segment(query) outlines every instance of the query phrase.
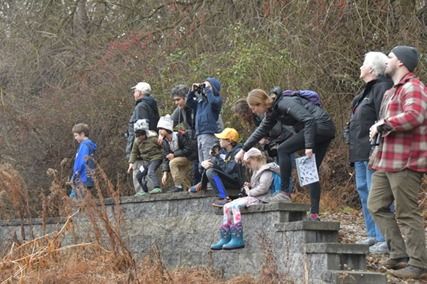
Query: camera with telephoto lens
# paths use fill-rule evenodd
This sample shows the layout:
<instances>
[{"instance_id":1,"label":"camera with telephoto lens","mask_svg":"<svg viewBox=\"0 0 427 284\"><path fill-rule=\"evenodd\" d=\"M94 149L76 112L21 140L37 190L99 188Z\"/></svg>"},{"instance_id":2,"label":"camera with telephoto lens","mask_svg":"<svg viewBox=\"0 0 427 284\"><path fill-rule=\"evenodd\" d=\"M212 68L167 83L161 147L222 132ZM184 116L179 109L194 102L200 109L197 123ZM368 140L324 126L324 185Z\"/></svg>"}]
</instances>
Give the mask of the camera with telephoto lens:
<instances>
[{"instance_id":1,"label":"camera with telephoto lens","mask_svg":"<svg viewBox=\"0 0 427 284\"><path fill-rule=\"evenodd\" d=\"M381 139L381 134L379 131L370 142L371 147L375 147L380 145Z\"/></svg>"},{"instance_id":2,"label":"camera with telephoto lens","mask_svg":"<svg viewBox=\"0 0 427 284\"><path fill-rule=\"evenodd\" d=\"M221 149L221 146L218 144L214 144L210 150L209 153L212 156L217 156L219 153Z\"/></svg>"}]
</instances>

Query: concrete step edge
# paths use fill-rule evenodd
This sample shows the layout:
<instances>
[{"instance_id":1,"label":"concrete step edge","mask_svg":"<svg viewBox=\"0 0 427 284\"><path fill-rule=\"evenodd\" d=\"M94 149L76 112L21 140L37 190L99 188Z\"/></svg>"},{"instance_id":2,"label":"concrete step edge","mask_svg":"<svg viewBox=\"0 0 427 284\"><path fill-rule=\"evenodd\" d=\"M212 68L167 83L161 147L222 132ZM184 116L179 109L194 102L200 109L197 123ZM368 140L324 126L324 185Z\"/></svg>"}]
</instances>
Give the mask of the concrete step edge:
<instances>
[{"instance_id":1,"label":"concrete step edge","mask_svg":"<svg viewBox=\"0 0 427 284\"><path fill-rule=\"evenodd\" d=\"M339 270L328 270L322 273L321 278L324 283L353 283L376 284L387 284L387 278L385 274L377 272L366 271L356 270L349 271Z\"/></svg>"},{"instance_id":2,"label":"concrete step edge","mask_svg":"<svg viewBox=\"0 0 427 284\"><path fill-rule=\"evenodd\" d=\"M354 254L364 255L368 254L369 250L369 245L353 244L331 243L309 243L305 245L305 252L308 254L351 254L356 255Z\"/></svg>"},{"instance_id":3,"label":"concrete step edge","mask_svg":"<svg viewBox=\"0 0 427 284\"><path fill-rule=\"evenodd\" d=\"M295 222L279 223L274 224L274 226L278 232L291 231L299 231L303 230L308 231L339 231L340 227L340 223L338 222L330 222L304 221L293 221Z\"/></svg>"}]
</instances>

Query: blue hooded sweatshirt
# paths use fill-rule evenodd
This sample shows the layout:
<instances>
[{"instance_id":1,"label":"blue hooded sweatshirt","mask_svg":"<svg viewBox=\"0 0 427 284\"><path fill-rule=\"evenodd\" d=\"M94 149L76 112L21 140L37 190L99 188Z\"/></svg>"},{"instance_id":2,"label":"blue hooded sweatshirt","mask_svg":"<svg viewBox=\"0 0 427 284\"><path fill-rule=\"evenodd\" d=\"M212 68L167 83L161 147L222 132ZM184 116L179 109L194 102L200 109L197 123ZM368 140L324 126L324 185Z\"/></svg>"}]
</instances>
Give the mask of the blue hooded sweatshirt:
<instances>
[{"instance_id":1,"label":"blue hooded sweatshirt","mask_svg":"<svg viewBox=\"0 0 427 284\"><path fill-rule=\"evenodd\" d=\"M93 158L94 153L96 150L96 144L89 139L84 139L86 140L81 141L78 148L75 158L73 169L72 181L76 182L78 181L87 187L90 187L94 185L93 179L88 175L87 168L91 170L95 170L95 165L93 160L87 158Z\"/></svg>"},{"instance_id":2,"label":"blue hooded sweatshirt","mask_svg":"<svg viewBox=\"0 0 427 284\"><path fill-rule=\"evenodd\" d=\"M192 108L195 113L195 125L196 135L207 134L211 134L218 133L218 125L217 123L221 109L222 105L222 98L220 94L221 85L218 79L209 76L206 80L211 84L212 90L205 88L202 96L196 96L195 92L191 91L188 96L187 101L187 105Z\"/></svg>"}]
</instances>

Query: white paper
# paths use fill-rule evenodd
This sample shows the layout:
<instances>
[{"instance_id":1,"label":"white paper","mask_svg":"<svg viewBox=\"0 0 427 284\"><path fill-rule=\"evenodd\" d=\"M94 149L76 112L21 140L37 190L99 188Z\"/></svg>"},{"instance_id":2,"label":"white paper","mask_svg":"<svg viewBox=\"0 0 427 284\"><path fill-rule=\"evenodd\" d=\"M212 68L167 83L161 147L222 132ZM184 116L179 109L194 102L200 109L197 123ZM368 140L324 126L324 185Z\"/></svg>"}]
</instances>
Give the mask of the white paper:
<instances>
[{"instance_id":1,"label":"white paper","mask_svg":"<svg viewBox=\"0 0 427 284\"><path fill-rule=\"evenodd\" d=\"M144 172L144 168L145 169L143 165L142 164L139 168L140 173L141 172Z\"/></svg>"},{"instance_id":2,"label":"white paper","mask_svg":"<svg viewBox=\"0 0 427 284\"><path fill-rule=\"evenodd\" d=\"M303 186L314 183L319 181L319 177L316 165L315 154L313 154L311 159L306 156L300 157L295 159L296 163L296 165L300 186Z\"/></svg>"}]
</instances>

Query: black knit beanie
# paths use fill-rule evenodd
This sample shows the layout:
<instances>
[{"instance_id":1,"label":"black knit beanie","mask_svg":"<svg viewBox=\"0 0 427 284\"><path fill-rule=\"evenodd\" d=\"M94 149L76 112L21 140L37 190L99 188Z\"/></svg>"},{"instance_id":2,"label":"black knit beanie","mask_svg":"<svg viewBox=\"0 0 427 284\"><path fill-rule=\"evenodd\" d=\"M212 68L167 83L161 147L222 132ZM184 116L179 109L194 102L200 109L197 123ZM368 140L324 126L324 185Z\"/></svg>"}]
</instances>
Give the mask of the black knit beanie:
<instances>
[{"instance_id":1,"label":"black knit beanie","mask_svg":"<svg viewBox=\"0 0 427 284\"><path fill-rule=\"evenodd\" d=\"M413 72L419 61L419 54L416 48L415 47L407 46L395 46L391 51L403 64L410 72Z\"/></svg>"}]
</instances>

